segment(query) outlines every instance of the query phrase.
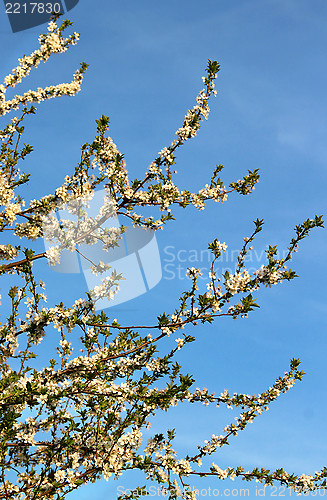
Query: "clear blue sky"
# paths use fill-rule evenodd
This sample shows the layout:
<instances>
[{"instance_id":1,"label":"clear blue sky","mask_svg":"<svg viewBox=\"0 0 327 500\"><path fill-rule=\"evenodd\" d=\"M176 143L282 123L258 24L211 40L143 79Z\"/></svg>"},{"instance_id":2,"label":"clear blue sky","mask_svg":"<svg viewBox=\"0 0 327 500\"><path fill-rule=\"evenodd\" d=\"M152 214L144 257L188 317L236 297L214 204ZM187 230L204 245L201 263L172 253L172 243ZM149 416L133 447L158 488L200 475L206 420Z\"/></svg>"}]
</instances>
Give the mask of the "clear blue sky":
<instances>
[{"instance_id":1,"label":"clear blue sky","mask_svg":"<svg viewBox=\"0 0 327 500\"><path fill-rule=\"evenodd\" d=\"M222 177L226 183L241 178L249 169L260 168L261 180L251 196L232 195L224 205L210 204L204 213L191 209L174 211L178 218L157 235L163 268L163 279L151 292L109 311L122 322L150 323L162 312L173 312L178 297L187 285L186 279L171 279L172 273L185 272L187 266L204 267L209 265L200 252L216 237L229 245L229 251L239 249L243 238L252 232L254 218L265 218L265 226L254 244L258 255L270 244L277 244L281 252L287 247L295 225L316 214L326 214L327 112L326 86L327 6L326 1L282 0L209 0L201 5L199 1L81 1L68 15L81 37L79 44L33 72L24 85L29 88L68 81L80 61L90 63L81 92L76 97L58 99L38 105L38 115L29 119L24 140L34 146L35 151L23 165L32 175L28 197L35 198L53 192L79 160L80 144L93 139L96 119L103 114L111 116L110 134L125 158L132 178L141 176L159 150L170 143L188 108L193 106L208 59L216 59L222 64L217 83L218 97L211 102L211 113L198 135L178 152L177 185L196 190L206 183L214 166L221 163L225 166ZM242 465L246 470L258 467L274 468L283 466L288 472L311 473L327 465L326 386L326 230L316 228L302 244L291 265L300 277L288 283L260 291L256 296L261 307L244 320L225 319L189 332L198 336L197 344L191 344L179 354L185 370L196 377L197 385L219 393L226 388L231 392L258 393L267 389L288 368L291 357L300 357L306 376L292 390L271 405L270 409L212 459L221 467ZM175 426L178 432L176 447L182 452L191 453L196 446L231 422L236 414L213 408L191 406L175 408L154 420L153 432ZM0 12L1 71L4 76L14 67L18 58L36 49L38 33L46 31L44 26L13 34L3 8ZM53 281L47 289L50 304L83 296L84 280L76 275L65 276L48 272L47 265L40 262L34 267ZM70 496L72 500L114 498L118 486L126 489L136 486L136 476L132 474L119 480L87 486ZM211 489L249 488L251 498L256 498L256 484L218 482L211 478L192 484ZM249 267L260 267L262 262L255 256ZM191 255L198 255L198 262L188 262ZM269 489L267 496L277 492Z\"/></svg>"}]
</instances>

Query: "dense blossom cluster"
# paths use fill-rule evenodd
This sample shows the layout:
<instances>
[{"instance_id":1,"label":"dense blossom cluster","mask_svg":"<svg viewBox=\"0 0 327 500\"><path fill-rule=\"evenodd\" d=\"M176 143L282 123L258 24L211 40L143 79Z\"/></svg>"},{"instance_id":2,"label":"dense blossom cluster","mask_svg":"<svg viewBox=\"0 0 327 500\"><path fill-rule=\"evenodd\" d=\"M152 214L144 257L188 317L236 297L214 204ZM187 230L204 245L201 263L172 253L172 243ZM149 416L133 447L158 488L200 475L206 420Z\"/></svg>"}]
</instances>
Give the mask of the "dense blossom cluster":
<instances>
[{"instance_id":1,"label":"dense blossom cluster","mask_svg":"<svg viewBox=\"0 0 327 500\"><path fill-rule=\"evenodd\" d=\"M175 353L196 340L187 332L198 323L212 323L217 316L244 317L257 306L251 293L262 286L269 286L294 278L295 273L285 267L299 241L313 228L323 225L321 216L297 226L286 257L281 260L276 259L277 247L268 247L267 264L251 274L244 268L245 257L252 248L248 246L262 227L263 221L256 220L253 234L245 239L234 274L227 273L219 279L214 265L228 246L216 239L208 245L212 255L212 264L204 291L199 290L200 269L190 268L188 272L190 287L181 295L178 308L170 314L161 314L154 325L121 325L117 319L110 321L104 312L95 314L95 302L102 298L113 299L122 277L113 272L96 287L68 308L62 303L46 308L45 283L34 276L34 267L40 259L46 259L50 265L59 264L62 251L79 252L77 244L93 245L100 240L105 251L115 247L125 228L110 227L110 220L118 215L136 226L157 230L173 218L173 205L184 207L191 204L201 210L209 200L224 202L231 191L249 195L259 178L256 169L226 188L218 176L223 167L216 165L210 182L196 193L178 188L173 179L176 149L196 135L202 120L208 118L210 95L216 95L214 84L220 66L209 59L204 85L196 100L196 105L188 111L174 141L161 150L145 172L143 180L130 180L124 158L111 138L106 136L110 120L103 115L98 121L95 140L82 146L81 160L75 169L53 193L31 201L27 207L17 190L30 179L16 165L33 149L26 145L19 151L23 118L36 110L25 105L60 95L73 95L79 91L86 64L75 73L73 82L30 91L5 101L7 87L16 87L32 69L55 53L61 53L78 40L78 33L64 39L63 31L71 24L67 21L58 26L55 19L49 23L48 33L39 37L40 49L22 58L0 88L0 115L24 106L20 117L14 117L0 133L0 232L5 236L9 230L13 240L46 238L52 245L44 252L37 255L33 249L6 242L0 244L0 275L10 274L13 284L7 292L11 304L9 315L0 326L1 375L0 422L0 499L34 500L41 499L64 499L69 492L100 477L117 478L130 468L144 471L146 478L163 484L162 493L174 498L195 499L197 495L186 485L186 477L212 475L219 479L239 477L271 484L277 482L300 492L326 487L327 470L297 477L280 469L246 471L241 467L223 469L214 462L208 471L199 470L203 458L214 453L245 428L275 400L302 378L298 360L292 359L290 370L277 380L268 390L257 395L239 394L230 395L226 389L217 397L207 389L193 388L194 381L191 376L182 374L180 365L173 362ZM193 456L179 457L172 445L175 435L174 430L153 436L143 444L143 431L150 428L152 415L183 402L241 409L237 420L206 441ZM47 332L54 330L58 340L55 356L40 370L34 362ZM96 216L90 217L87 210L98 186L107 192ZM91 272L97 275L109 270L107 263L90 261ZM53 212L58 209L70 212L71 217L59 223ZM169 348L165 354L159 355L156 346L164 337ZM141 207L152 207L155 215L144 217ZM140 498L141 488L128 498ZM74 335L80 333L79 344ZM81 353L76 356L77 343Z\"/></svg>"},{"instance_id":2,"label":"dense blossom cluster","mask_svg":"<svg viewBox=\"0 0 327 500\"><path fill-rule=\"evenodd\" d=\"M79 38L79 33L74 33L67 38L62 37L62 31L69 25L68 21L59 28L54 21L48 27L49 34L39 36L40 48L36 50L29 56L25 56L19 60L19 65L15 67L9 75L4 78L4 84L0 85L0 115L4 115L12 110L18 109L21 104L25 104L29 102L40 102L45 99L63 95L74 95L79 92L85 68L83 64L81 70L76 71L72 82L44 88L40 88L35 91L29 91L21 95L17 95L11 100L6 100L5 95L8 87L13 88L23 80L30 72L33 67L37 67L42 61L46 62L52 54L65 52L70 45L75 45Z\"/></svg>"}]
</instances>

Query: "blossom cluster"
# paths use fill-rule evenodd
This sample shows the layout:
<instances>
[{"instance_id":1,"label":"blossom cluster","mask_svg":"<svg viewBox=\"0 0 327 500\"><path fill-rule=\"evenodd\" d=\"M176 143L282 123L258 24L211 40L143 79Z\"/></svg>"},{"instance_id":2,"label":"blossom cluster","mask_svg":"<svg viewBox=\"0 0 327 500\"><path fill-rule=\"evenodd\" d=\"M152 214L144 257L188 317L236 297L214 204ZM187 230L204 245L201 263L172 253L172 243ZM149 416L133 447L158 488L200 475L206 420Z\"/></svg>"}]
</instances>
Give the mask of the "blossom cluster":
<instances>
[{"instance_id":1,"label":"blossom cluster","mask_svg":"<svg viewBox=\"0 0 327 500\"><path fill-rule=\"evenodd\" d=\"M5 95L8 87L13 88L23 80L30 72L32 68L36 68L41 62L46 62L52 54L65 52L71 45L75 45L79 38L79 34L75 32L67 38L62 37L62 32L69 24L65 23L60 27L57 26L56 22L52 21L48 28L48 33L39 37L40 48L36 50L29 56L25 56L19 59L19 64L13 69L11 73L4 78L4 84L0 85L0 115L4 115L12 110L18 109L21 104L25 104L29 102L41 102L42 100L57 96L66 95L74 95L79 92L84 72L86 68L83 63L81 70L76 71L72 82L70 83L47 87L43 89L40 88L35 91L29 91L20 96L16 96L11 100L6 100Z\"/></svg>"}]
</instances>

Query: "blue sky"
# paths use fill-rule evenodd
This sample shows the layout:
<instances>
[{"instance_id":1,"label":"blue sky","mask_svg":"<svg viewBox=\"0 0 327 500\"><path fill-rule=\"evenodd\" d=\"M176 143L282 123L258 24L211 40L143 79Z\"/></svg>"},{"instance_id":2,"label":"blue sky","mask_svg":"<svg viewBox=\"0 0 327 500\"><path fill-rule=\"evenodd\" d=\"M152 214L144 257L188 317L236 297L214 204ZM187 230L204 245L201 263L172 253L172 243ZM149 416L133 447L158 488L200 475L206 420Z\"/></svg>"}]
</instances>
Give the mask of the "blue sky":
<instances>
[{"instance_id":1,"label":"blue sky","mask_svg":"<svg viewBox=\"0 0 327 500\"><path fill-rule=\"evenodd\" d=\"M193 106L208 59L217 59L222 66L216 84L218 95L211 103L211 114L196 137L178 151L176 184L195 191L207 182L215 165L221 163L225 166L222 176L225 183L241 178L249 169L260 168L261 180L251 196L232 195L225 204L210 204L203 213L192 208L174 211L177 219L157 235L163 270L162 281L146 294L109 311L123 323L151 323L161 312L172 312L180 294L187 286L187 279L170 279L180 265L182 273L189 266L207 267L208 263L200 253L215 237L227 243L230 251L240 249L243 236L250 236L255 218L265 218L265 226L255 243L256 255L250 265L260 267L259 256L268 244L277 244L282 254L292 236L295 225L316 214L326 214L327 108L326 86L327 6L324 1L282 0L207 1L204 6L193 0L156 2L150 1L81 1L68 15L81 35L80 43L65 54L56 57L31 74L23 86L29 88L68 81L80 62L84 60L90 64L81 91L76 97L58 99L38 105L38 114L27 121L24 141L33 145L35 150L25 162L24 169L32 173L27 199L51 194L78 162L81 143L93 140L96 120L103 114L109 115L111 123L109 133L125 157L132 178L141 176L159 150L170 143L188 108ZM199 327L190 332L197 335L197 342L188 346L178 355L186 371L196 376L197 385L219 393L226 388L231 392L259 393L265 390L287 370L291 357L299 357L306 375L303 379L214 458L221 467L233 466L274 468L282 466L289 472L312 473L326 465L326 367L326 230L316 228L302 244L291 265L300 278L257 293L257 302L262 306L245 320L222 319L210 327ZM153 432L174 426L179 432L175 447L188 453L214 433L219 434L235 415L218 409L194 406L177 408L154 419ZM39 33L45 31L45 25L13 34L3 8L0 15L1 71L4 77L15 65L18 57L35 50ZM50 304L66 299L69 303L83 294L85 283L82 276L51 273L45 263L38 262L38 272L53 280L47 289ZM74 500L113 498L117 487L129 488L137 485L135 474L115 481L86 486L69 497ZM241 482L229 483L209 479L193 484L202 488L249 488L251 497L256 498L256 485ZM187 262L191 255L198 255L198 262ZM277 492L269 489L266 497Z\"/></svg>"}]
</instances>

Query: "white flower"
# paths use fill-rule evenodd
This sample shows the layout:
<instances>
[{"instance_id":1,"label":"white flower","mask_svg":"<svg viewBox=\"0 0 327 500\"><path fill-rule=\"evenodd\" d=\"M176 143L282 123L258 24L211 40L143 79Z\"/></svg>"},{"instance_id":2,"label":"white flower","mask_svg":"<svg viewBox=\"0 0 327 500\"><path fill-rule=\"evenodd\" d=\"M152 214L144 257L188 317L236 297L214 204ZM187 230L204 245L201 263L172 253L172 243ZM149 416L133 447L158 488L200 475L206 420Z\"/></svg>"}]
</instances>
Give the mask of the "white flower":
<instances>
[{"instance_id":1,"label":"white flower","mask_svg":"<svg viewBox=\"0 0 327 500\"><path fill-rule=\"evenodd\" d=\"M60 251L59 246L53 246L55 247L51 247L46 251L46 255L49 261L49 265L53 266L54 265L58 263L60 263L60 255L61 255Z\"/></svg>"},{"instance_id":2,"label":"white flower","mask_svg":"<svg viewBox=\"0 0 327 500\"><path fill-rule=\"evenodd\" d=\"M178 350L181 349L181 348L184 344L184 339L180 338L174 340L177 342L177 348Z\"/></svg>"}]
</instances>

